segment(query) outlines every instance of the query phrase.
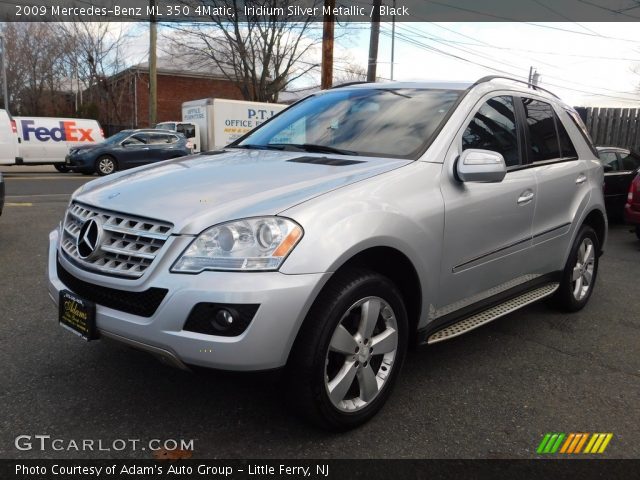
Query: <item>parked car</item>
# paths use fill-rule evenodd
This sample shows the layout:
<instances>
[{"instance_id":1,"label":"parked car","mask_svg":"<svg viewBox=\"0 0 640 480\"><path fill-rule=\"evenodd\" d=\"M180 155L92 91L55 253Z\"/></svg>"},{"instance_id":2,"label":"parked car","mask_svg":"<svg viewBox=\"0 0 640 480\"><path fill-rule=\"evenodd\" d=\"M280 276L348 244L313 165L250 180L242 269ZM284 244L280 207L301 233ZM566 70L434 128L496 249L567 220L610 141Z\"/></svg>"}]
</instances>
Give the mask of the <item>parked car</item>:
<instances>
[{"instance_id":1,"label":"parked car","mask_svg":"<svg viewBox=\"0 0 640 480\"><path fill-rule=\"evenodd\" d=\"M623 148L609 147L597 147L598 155L604 166L605 190L605 202L608 214L610 218L621 220L623 216L627 195L631 183L637 172L640 167L640 155Z\"/></svg>"},{"instance_id":2,"label":"parked car","mask_svg":"<svg viewBox=\"0 0 640 480\"><path fill-rule=\"evenodd\" d=\"M4 205L5 201L5 188L4 179L2 174L0 171L0 215L2 215Z\"/></svg>"},{"instance_id":3,"label":"parked car","mask_svg":"<svg viewBox=\"0 0 640 480\"><path fill-rule=\"evenodd\" d=\"M625 222L635 226L635 233L640 241L640 173L638 173L631 182L629 189L624 211Z\"/></svg>"},{"instance_id":4,"label":"parked car","mask_svg":"<svg viewBox=\"0 0 640 480\"><path fill-rule=\"evenodd\" d=\"M60 227L49 233L48 291L59 307L59 323L87 340L108 337L148 351L183 369L193 365L226 370L250 371L286 368L286 396L293 408L324 427L341 431L361 424L377 413L389 396L410 344L431 344L452 338L534 302L553 295L558 306L569 312L583 309L593 291L608 228L602 189L603 168L577 111L546 91L515 80L490 76L473 83L377 83L345 86L320 92L300 101L221 151L145 167L89 182L74 193Z\"/></svg>"},{"instance_id":5,"label":"parked car","mask_svg":"<svg viewBox=\"0 0 640 480\"><path fill-rule=\"evenodd\" d=\"M124 130L108 138L103 142L97 145L72 148L67 156L66 163L67 168L86 174L108 175L118 171L155 162L179 157L191 154L191 145L183 135L176 132L161 131L153 129L141 129L137 130Z\"/></svg>"}]
</instances>

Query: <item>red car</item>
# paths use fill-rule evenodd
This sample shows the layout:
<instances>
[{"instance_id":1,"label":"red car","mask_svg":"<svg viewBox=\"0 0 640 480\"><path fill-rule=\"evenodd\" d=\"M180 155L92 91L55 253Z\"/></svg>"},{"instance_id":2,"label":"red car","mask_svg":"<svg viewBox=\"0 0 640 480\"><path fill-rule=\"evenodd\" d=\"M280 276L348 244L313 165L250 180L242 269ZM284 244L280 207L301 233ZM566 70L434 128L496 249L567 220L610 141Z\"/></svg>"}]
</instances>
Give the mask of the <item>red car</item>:
<instances>
[{"instance_id":1,"label":"red car","mask_svg":"<svg viewBox=\"0 0 640 480\"><path fill-rule=\"evenodd\" d=\"M624 211L624 214L626 222L635 225L635 232L640 240L640 172L634 178L630 186Z\"/></svg>"}]
</instances>

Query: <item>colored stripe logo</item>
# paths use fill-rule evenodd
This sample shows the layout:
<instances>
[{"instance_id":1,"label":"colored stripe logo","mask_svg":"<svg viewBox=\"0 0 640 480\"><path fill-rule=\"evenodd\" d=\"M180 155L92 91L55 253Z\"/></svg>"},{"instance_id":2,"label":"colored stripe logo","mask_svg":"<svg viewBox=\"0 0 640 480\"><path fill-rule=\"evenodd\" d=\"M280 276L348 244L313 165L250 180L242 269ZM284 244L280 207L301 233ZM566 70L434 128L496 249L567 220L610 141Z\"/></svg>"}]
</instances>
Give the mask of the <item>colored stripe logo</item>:
<instances>
[{"instance_id":1,"label":"colored stripe logo","mask_svg":"<svg viewBox=\"0 0 640 480\"><path fill-rule=\"evenodd\" d=\"M567 434L561 433L549 433L545 434L536 451L539 454L553 454L557 453L564 454L577 454L581 453L590 454L599 454L604 453L613 436L613 433L571 433Z\"/></svg>"}]
</instances>

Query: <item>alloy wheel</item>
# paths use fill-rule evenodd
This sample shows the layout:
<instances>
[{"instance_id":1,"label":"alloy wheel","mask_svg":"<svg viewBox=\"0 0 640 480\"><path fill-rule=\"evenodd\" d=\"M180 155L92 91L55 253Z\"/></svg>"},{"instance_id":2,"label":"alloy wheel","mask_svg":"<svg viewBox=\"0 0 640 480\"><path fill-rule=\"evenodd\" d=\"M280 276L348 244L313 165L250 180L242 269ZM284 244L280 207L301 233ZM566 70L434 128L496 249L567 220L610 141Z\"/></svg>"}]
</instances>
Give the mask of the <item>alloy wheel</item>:
<instances>
[{"instance_id":1,"label":"alloy wheel","mask_svg":"<svg viewBox=\"0 0 640 480\"><path fill-rule=\"evenodd\" d=\"M572 289L574 298L579 301L585 298L591 288L593 281L593 276L595 265L595 250L593 242L590 238L586 237L581 243L576 256L576 264L573 269L572 274Z\"/></svg>"},{"instance_id":2,"label":"alloy wheel","mask_svg":"<svg viewBox=\"0 0 640 480\"><path fill-rule=\"evenodd\" d=\"M378 395L389 378L394 364L398 347L398 330L396 316L390 305L380 297L366 297L353 304L342 317L335 330L331 339L326 357L325 368L325 387L332 404L342 412L354 412L363 409Z\"/></svg>"},{"instance_id":3,"label":"alloy wheel","mask_svg":"<svg viewBox=\"0 0 640 480\"><path fill-rule=\"evenodd\" d=\"M115 165L112 159L108 157L104 157L99 160L98 167L100 171L103 175L107 175L113 173L115 169Z\"/></svg>"}]
</instances>

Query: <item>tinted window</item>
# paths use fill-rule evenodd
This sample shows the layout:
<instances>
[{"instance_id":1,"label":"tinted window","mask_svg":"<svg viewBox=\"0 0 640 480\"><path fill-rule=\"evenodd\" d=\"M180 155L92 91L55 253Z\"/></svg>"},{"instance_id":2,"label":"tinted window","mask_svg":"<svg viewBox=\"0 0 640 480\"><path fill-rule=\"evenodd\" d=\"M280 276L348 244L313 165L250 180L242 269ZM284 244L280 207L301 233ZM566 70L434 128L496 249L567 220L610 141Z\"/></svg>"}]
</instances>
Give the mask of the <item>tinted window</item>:
<instances>
[{"instance_id":1,"label":"tinted window","mask_svg":"<svg viewBox=\"0 0 640 480\"><path fill-rule=\"evenodd\" d=\"M574 146L562 122L554 112L554 114L559 137L561 151L562 157L567 158L578 158L578 156Z\"/></svg>"},{"instance_id":2,"label":"tinted window","mask_svg":"<svg viewBox=\"0 0 640 480\"><path fill-rule=\"evenodd\" d=\"M150 142L148 143L155 144L165 144L174 143L177 139L178 138L172 135L160 134L150 134Z\"/></svg>"},{"instance_id":3,"label":"tinted window","mask_svg":"<svg viewBox=\"0 0 640 480\"><path fill-rule=\"evenodd\" d=\"M288 108L268 122L264 123L246 136L237 146L246 146L288 150L302 150L305 144L342 150L364 155L415 159L424 151L460 95L461 91L407 88L340 88L310 97Z\"/></svg>"},{"instance_id":4,"label":"tinted window","mask_svg":"<svg viewBox=\"0 0 640 480\"><path fill-rule=\"evenodd\" d=\"M526 98L522 99L525 111L526 119L529 129L529 156L533 162L562 158L555 124L554 113L550 104L536 100Z\"/></svg>"},{"instance_id":5,"label":"tinted window","mask_svg":"<svg viewBox=\"0 0 640 480\"><path fill-rule=\"evenodd\" d=\"M502 154L508 167L520 164L519 148L514 105L512 96L501 96L490 99L481 107L467 127L463 135L462 142L463 150L470 149L482 149L494 151Z\"/></svg>"},{"instance_id":6,"label":"tinted window","mask_svg":"<svg viewBox=\"0 0 640 480\"><path fill-rule=\"evenodd\" d=\"M624 170L635 170L640 168L640 156L634 153L630 153L626 154L620 152L620 157L621 168Z\"/></svg>"},{"instance_id":7,"label":"tinted window","mask_svg":"<svg viewBox=\"0 0 640 480\"><path fill-rule=\"evenodd\" d=\"M146 136L139 134L135 134L137 135L133 135L126 139L124 143L129 144L127 145L147 144L148 142Z\"/></svg>"},{"instance_id":8,"label":"tinted window","mask_svg":"<svg viewBox=\"0 0 640 480\"><path fill-rule=\"evenodd\" d=\"M618 158L615 152L611 151L600 151L599 156L601 163L605 166L610 166L610 168L605 171L615 171L619 170L618 165Z\"/></svg>"}]
</instances>

